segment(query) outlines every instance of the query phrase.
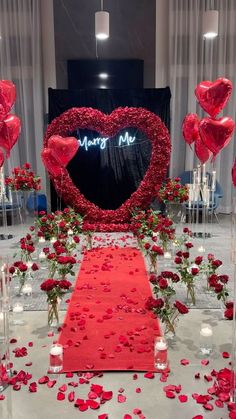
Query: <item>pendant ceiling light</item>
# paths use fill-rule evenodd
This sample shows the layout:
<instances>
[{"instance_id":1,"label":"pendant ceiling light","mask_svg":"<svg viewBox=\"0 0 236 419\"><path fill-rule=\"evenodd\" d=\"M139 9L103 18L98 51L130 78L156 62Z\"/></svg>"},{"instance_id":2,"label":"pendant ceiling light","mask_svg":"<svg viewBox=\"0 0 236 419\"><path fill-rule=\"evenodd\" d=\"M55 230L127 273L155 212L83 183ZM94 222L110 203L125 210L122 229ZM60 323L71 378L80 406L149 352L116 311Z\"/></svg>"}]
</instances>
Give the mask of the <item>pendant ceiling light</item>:
<instances>
[{"instance_id":1,"label":"pendant ceiling light","mask_svg":"<svg viewBox=\"0 0 236 419\"><path fill-rule=\"evenodd\" d=\"M106 40L108 37L109 39L109 13L103 10L103 0L101 0L101 11L96 12L95 15L95 35L98 40Z\"/></svg>"},{"instance_id":2,"label":"pendant ceiling light","mask_svg":"<svg viewBox=\"0 0 236 419\"><path fill-rule=\"evenodd\" d=\"M216 10L208 10L207 12L206 10L203 16L203 35L205 39L215 38L218 34L218 28L219 12Z\"/></svg>"}]
</instances>

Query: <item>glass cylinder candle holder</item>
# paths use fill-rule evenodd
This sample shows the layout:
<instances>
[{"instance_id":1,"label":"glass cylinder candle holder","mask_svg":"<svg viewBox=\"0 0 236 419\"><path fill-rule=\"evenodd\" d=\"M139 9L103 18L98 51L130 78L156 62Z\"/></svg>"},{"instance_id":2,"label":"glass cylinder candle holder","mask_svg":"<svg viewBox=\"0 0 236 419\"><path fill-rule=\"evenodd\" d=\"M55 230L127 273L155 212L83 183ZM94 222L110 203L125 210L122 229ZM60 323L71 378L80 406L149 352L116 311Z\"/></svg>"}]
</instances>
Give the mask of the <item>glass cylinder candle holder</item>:
<instances>
[{"instance_id":1,"label":"glass cylinder candle holder","mask_svg":"<svg viewBox=\"0 0 236 419\"><path fill-rule=\"evenodd\" d=\"M32 285L30 284L26 284L28 283L24 284L23 289L22 287L22 292L24 296L28 297L32 296Z\"/></svg>"},{"instance_id":2,"label":"glass cylinder candle holder","mask_svg":"<svg viewBox=\"0 0 236 419\"><path fill-rule=\"evenodd\" d=\"M23 317L24 309L23 304L21 302L17 302L15 303L14 304L12 308L13 320L12 324L13 323L15 325L23 325L24 323Z\"/></svg>"},{"instance_id":3,"label":"glass cylinder candle holder","mask_svg":"<svg viewBox=\"0 0 236 419\"><path fill-rule=\"evenodd\" d=\"M62 345L56 343L52 345L50 349L50 359L49 372L52 373L58 373L62 370L63 366L63 349Z\"/></svg>"},{"instance_id":4,"label":"glass cylinder candle holder","mask_svg":"<svg viewBox=\"0 0 236 419\"><path fill-rule=\"evenodd\" d=\"M158 370L162 370L166 369L168 365L167 350L168 345L164 337L158 337L155 339L154 348L154 365Z\"/></svg>"},{"instance_id":5,"label":"glass cylinder candle holder","mask_svg":"<svg viewBox=\"0 0 236 419\"><path fill-rule=\"evenodd\" d=\"M213 331L211 325L204 323L201 325L200 334L200 351L205 355L210 355L213 349Z\"/></svg>"}]
</instances>

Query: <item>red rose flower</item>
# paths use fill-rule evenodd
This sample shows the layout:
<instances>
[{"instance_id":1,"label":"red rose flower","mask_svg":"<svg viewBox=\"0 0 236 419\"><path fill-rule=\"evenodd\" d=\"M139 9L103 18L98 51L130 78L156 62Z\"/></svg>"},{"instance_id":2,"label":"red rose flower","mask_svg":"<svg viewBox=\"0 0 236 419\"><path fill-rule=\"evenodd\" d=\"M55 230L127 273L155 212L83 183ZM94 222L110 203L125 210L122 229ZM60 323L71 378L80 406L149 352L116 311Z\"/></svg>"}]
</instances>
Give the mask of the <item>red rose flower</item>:
<instances>
[{"instance_id":1,"label":"red rose flower","mask_svg":"<svg viewBox=\"0 0 236 419\"><path fill-rule=\"evenodd\" d=\"M197 256L195 259L195 264L200 265L202 263L203 259L203 257L201 256Z\"/></svg>"},{"instance_id":2,"label":"red rose flower","mask_svg":"<svg viewBox=\"0 0 236 419\"><path fill-rule=\"evenodd\" d=\"M78 236L74 236L73 239L75 243L80 243L80 238Z\"/></svg>"},{"instance_id":3,"label":"red rose flower","mask_svg":"<svg viewBox=\"0 0 236 419\"><path fill-rule=\"evenodd\" d=\"M52 279L48 279L44 281L41 285L41 287L40 285L41 290L48 292L52 290L54 288L58 286L59 282L59 281Z\"/></svg>"},{"instance_id":4,"label":"red rose flower","mask_svg":"<svg viewBox=\"0 0 236 419\"><path fill-rule=\"evenodd\" d=\"M218 281L219 280L224 284L228 283L229 277L228 275L219 275L218 277Z\"/></svg>"},{"instance_id":5,"label":"red rose flower","mask_svg":"<svg viewBox=\"0 0 236 419\"><path fill-rule=\"evenodd\" d=\"M199 269L197 268L192 268L191 271L192 275L194 276L198 274L199 273Z\"/></svg>"},{"instance_id":6,"label":"red rose flower","mask_svg":"<svg viewBox=\"0 0 236 419\"><path fill-rule=\"evenodd\" d=\"M66 225L67 224L63 221L60 221L58 225L59 225L60 228L64 228Z\"/></svg>"},{"instance_id":7,"label":"red rose flower","mask_svg":"<svg viewBox=\"0 0 236 419\"><path fill-rule=\"evenodd\" d=\"M61 282L60 280L58 286L63 289L69 289L71 287L72 283L69 281L65 280L61 280Z\"/></svg>"},{"instance_id":8,"label":"red rose flower","mask_svg":"<svg viewBox=\"0 0 236 419\"><path fill-rule=\"evenodd\" d=\"M33 263L31 267L31 268L33 271L37 271L39 268L37 264L35 263Z\"/></svg>"},{"instance_id":9,"label":"red rose flower","mask_svg":"<svg viewBox=\"0 0 236 419\"><path fill-rule=\"evenodd\" d=\"M223 285L219 283L217 283L214 287L216 293L220 293L223 289Z\"/></svg>"},{"instance_id":10,"label":"red rose flower","mask_svg":"<svg viewBox=\"0 0 236 419\"><path fill-rule=\"evenodd\" d=\"M159 255L163 255L164 253L162 248L156 245L153 245L151 249L151 250Z\"/></svg>"},{"instance_id":11,"label":"red rose flower","mask_svg":"<svg viewBox=\"0 0 236 419\"><path fill-rule=\"evenodd\" d=\"M29 253L33 253L35 251L35 247L31 245L28 245L27 244L26 249Z\"/></svg>"},{"instance_id":12,"label":"red rose flower","mask_svg":"<svg viewBox=\"0 0 236 419\"><path fill-rule=\"evenodd\" d=\"M49 254L48 254L47 258L48 260L52 260L56 258L56 253L51 253Z\"/></svg>"},{"instance_id":13,"label":"red rose flower","mask_svg":"<svg viewBox=\"0 0 236 419\"><path fill-rule=\"evenodd\" d=\"M184 304L179 301L175 301L174 306L176 307L180 314L186 314L190 311L189 310Z\"/></svg>"},{"instance_id":14,"label":"red rose flower","mask_svg":"<svg viewBox=\"0 0 236 419\"><path fill-rule=\"evenodd\" d=\"M160 289L166 289L168 286L168 281L166 279L161 277L158 281L158 286L159 284Z\"/></svg>"},{"instance_id":15,"label":"red rose flower","mask_svg":"<svg viewBox=\"0 0 236 419\"><path fill-rule=\"evenodd\" d=\"M218 282L218 276L216 274L212 274L208 279L209 286L211 287L215 287Z\"/></svg>"},{"instance_id":16,"label":"red rose flower","mask_svg":"<svg viewBox=\"0 0 236 419\"><path fill-rule=\"evenodd\" d=\"M230 308L226 308L226 310L224 312L224 317L228 319L228 320L232 320L233 318L233 307L228 307Z\"/></svg>"},{"instance_id":17,"label":"red rose flower","mask_svg":"<svg viewBox=\"0 0 236 419\"><path fill-rule=\"evenodd\" d=\"M190 255L189 252L183 252L182 255L185 259L188 259Z\"/></svg>"},{"instance_id":18,"label":"red rose flower","mask_svg":"<svg viewBox=\"0 0 236 419\"><path fill-rule=\"evenodd\" d=\"M157 282L157 278L156 274L152 273L149 278L149 280L152 284L156 284Z\"/></svg>"},{"instance_id":19,"label":"red rose flower","mask_svg":"<svg viewBox=\"0 0 236 419\"><path fill-rule=\"evenodd\" d=\"M181 257L182 257L182 251L178 251L177 253L176 251L176 256Z\"/></svg>"},{"instance_id":20,"label":"red rose flower","mask_svg":"<svg viewBox=\"0 0 236 419\"><path fill-rule=\"evenodd\" d=\"M12 274L16 273L15 272L15 267L13 266L12 265L9 269L9 273Z\"/></svg>"},{"instance_id":21,"label":"red rose flower","mask_svg":"<svg viewBox=\"0 0 236 419\"><path fill-rule=\"evenodd\" d=\"M164 306L164 302L163 299L160 298L156 299L152 297L150 297L146 300L145 307L148 310L152 310L156 308L159 309L157 308L162 308Z\"/></svg>"},{"instance_id":22,"label":"red rose flower","mask_svg":"<svg viewBox=\"0 0 236 419\"><path fill-rule=\"evenodd\" d=\"M172 277L172 281L175 283L179 282L180 280L180 278L178 274L174 273Z\"/></svg>"},{"instance_id":23,"label":"red rose flower","mask_svg":"<svg viewBox=\"0 0 236 419\"><path fill-rule=\"evenodd\" d=\"M174 260L175 263L177 264L181 264L182 262L182 261L181 257L176 257Z\"/></svg>"},{"instance_id":24,"label":"red rose flower","mask_svg":"<svg viewBox=\"0 0 236 419\"><path fill-rule=\"evenodd\" d=\"M26 264L22 263L19 265L19 270L22 272L26 272L28 268Z\"/></svg>"},{"instance_id":25,"label":"red rose flower","mask_svg":"<svg viewBox=\"0 0 236 419\"><path fill-rule=\"evenodd\" d=\"M222 265L222 261L218 260L218 259L212 261L212 266L216 267L217 268Z\"/></svg>"},{"instance_id":26,"label":"red rose flower","mask_svg":"<svg viewBox=\"0 0 236 419\"><path fill-rule=\"evenodd\" d=\"M151 246L149 243L145 243L144 247L147 251Z\"/></svg>"},{"instance_id":27,"label":"red rose flower","mask_svg":"<svg viewBox=\"0 0 236 419\"><path fill-rule=\"evenodd\" d=\"M193 244L191 242L187 242L186 244L185 242L185 247L189 249L193 247Z\"/></svg>"}]
</instances>

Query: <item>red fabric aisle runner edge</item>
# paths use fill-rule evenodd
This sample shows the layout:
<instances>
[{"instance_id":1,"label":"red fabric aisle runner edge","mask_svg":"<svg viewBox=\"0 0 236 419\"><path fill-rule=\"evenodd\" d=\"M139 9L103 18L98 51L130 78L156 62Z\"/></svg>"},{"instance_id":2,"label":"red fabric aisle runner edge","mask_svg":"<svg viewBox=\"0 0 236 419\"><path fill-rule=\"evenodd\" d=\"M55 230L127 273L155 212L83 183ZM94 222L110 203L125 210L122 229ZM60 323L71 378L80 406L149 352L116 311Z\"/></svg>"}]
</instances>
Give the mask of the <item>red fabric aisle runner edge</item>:
<instances>
[{"instance_id":1,"label":"red fabric aisle runner edge","mask_svg":"<svg viewBox=\"0 0 236 419\"><path fill-rule=\"evenodd\" d=\"M154 337L161 335L159 323L150 313L144 309L145 300L151 295L151 291L143 257L140 251L134 248L123 248L110 247L106 248L98 248L87 251L84 256L82 264L68 308L62 331L58 342L64 346L64 355L63 372L112 370L154 371Z\"/></svg>"}]
</instances>

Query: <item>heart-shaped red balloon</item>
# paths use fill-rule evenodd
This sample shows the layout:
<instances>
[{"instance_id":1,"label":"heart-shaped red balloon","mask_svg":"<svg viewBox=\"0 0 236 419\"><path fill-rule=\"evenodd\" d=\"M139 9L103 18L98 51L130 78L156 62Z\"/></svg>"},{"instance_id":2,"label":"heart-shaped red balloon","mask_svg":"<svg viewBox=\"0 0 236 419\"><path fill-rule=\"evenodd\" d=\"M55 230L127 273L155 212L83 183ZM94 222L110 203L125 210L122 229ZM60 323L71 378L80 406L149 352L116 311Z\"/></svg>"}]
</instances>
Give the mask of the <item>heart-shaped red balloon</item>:
<instances>
[{"instance_id":1,"label":"heart-shaped red balloon","mask_svg":"<svg viewBox=\"0 0 236 419\"><path fill-rule=\"evenodd\" d=\"M3 147L6 151L6 157L9 158L10 154L10 150L12 149L16 142L19 136L21 127L21 123L20 118L15 115L11 114L7 116L8 117L4 120L0 134L0 147Z\"/></svg>"},{"instance_id":2,"label":"heart-shaped red balloon","mask_svg":"<svg viewBox=\"0 0 236 419\"><path fill-rule=\"evenodd\" d=\"M232 82L225 78L219 78L213 82L209 81L203 81L198 84L195 89L195 94L198 101L201 106L211 117L215 117L225 106L231 94L232 90Z\"/></svg>"},{"instance_id":3,"label":"heart-shaped red balloon","mask_svg":"<svg viewBox=\"0 0 236 419\"><path fill-rule=\"evenodd\" d=\"M236 159L235 157L234 164L232 170L232 179L234 187L236 187Z\"/></svg>"},{"instance_id":4,"label":"heart-shaped red balloon","mask_svg":"<svg viewBox=\"0 0 236 419\"><path fill-rule=\"evenodd\" d=\"M44 165L50 174L54 176L58 176L61 174L61 170L62 170L59 163L58 162L54 157L52 154L52 150L48 148L45 148L41 153L41 157L44 164Z\"/></svg>"},{"instance_id":5,"label":"heart-shaped red balloon","mask_svg":"<svg viewBox=\"0 0 236 419\"><path fill-rule=\"evenodd\" d=\"M15 84L8 80L0 80L0 120L6 116L10 111L16 99L16 89Z\"/></svg>"},{"instance_id":6,"label":"heart-shaped red balloon","mask_svg":"<svg viewBox=\"0 0 236 419\"><path fill-rule=\"evenodd\" d=\"M211 155L211 151L206 147L202 141L201 137L200 136L196 139L195 144L195 153L198 158L201 162L203 165L209 159Z\"/></svg>"},{"instance_id":7,"label":"heart-shaped red balloon","mask_svg":"<svg viewBox=\"0 0 236 419\"><path fill-rule=\"evenodd\" d=\"M49 138L48 143L48 147L52 152L52 154L59 164L65 167L67 166L67 165L74 156L79 148L79 144L78 140L74 137L62 137L59 135L54 135Z\"/></svg>"},{"instance_id":8,"label":"heart-shaped red balloon","mask_svg":"<svg viewBox=\"0 0 236 419\"><path fill-rule=\"evenodd\" d=\"M218 154L220 150L227 146L230 141L232 137L235 126L233 119L229 117L225 117L215 120L207 117L202 119L199 125L199 130L201 138L206 147L212 152L215 157Z\"/></svg>"},{"instance_id":9,"label":"heart-shaped red balloon","mask_svg":"<svg viewBox=\"0 0 236 419\"><path fill-rule=\"evenodd\" d=\"M196 140L199 136L199 120L198 115L193 113L190 113L186 115L183 121L182 128L182 133L185 140L189 145Z\"/></svg>"}]
</instances>

